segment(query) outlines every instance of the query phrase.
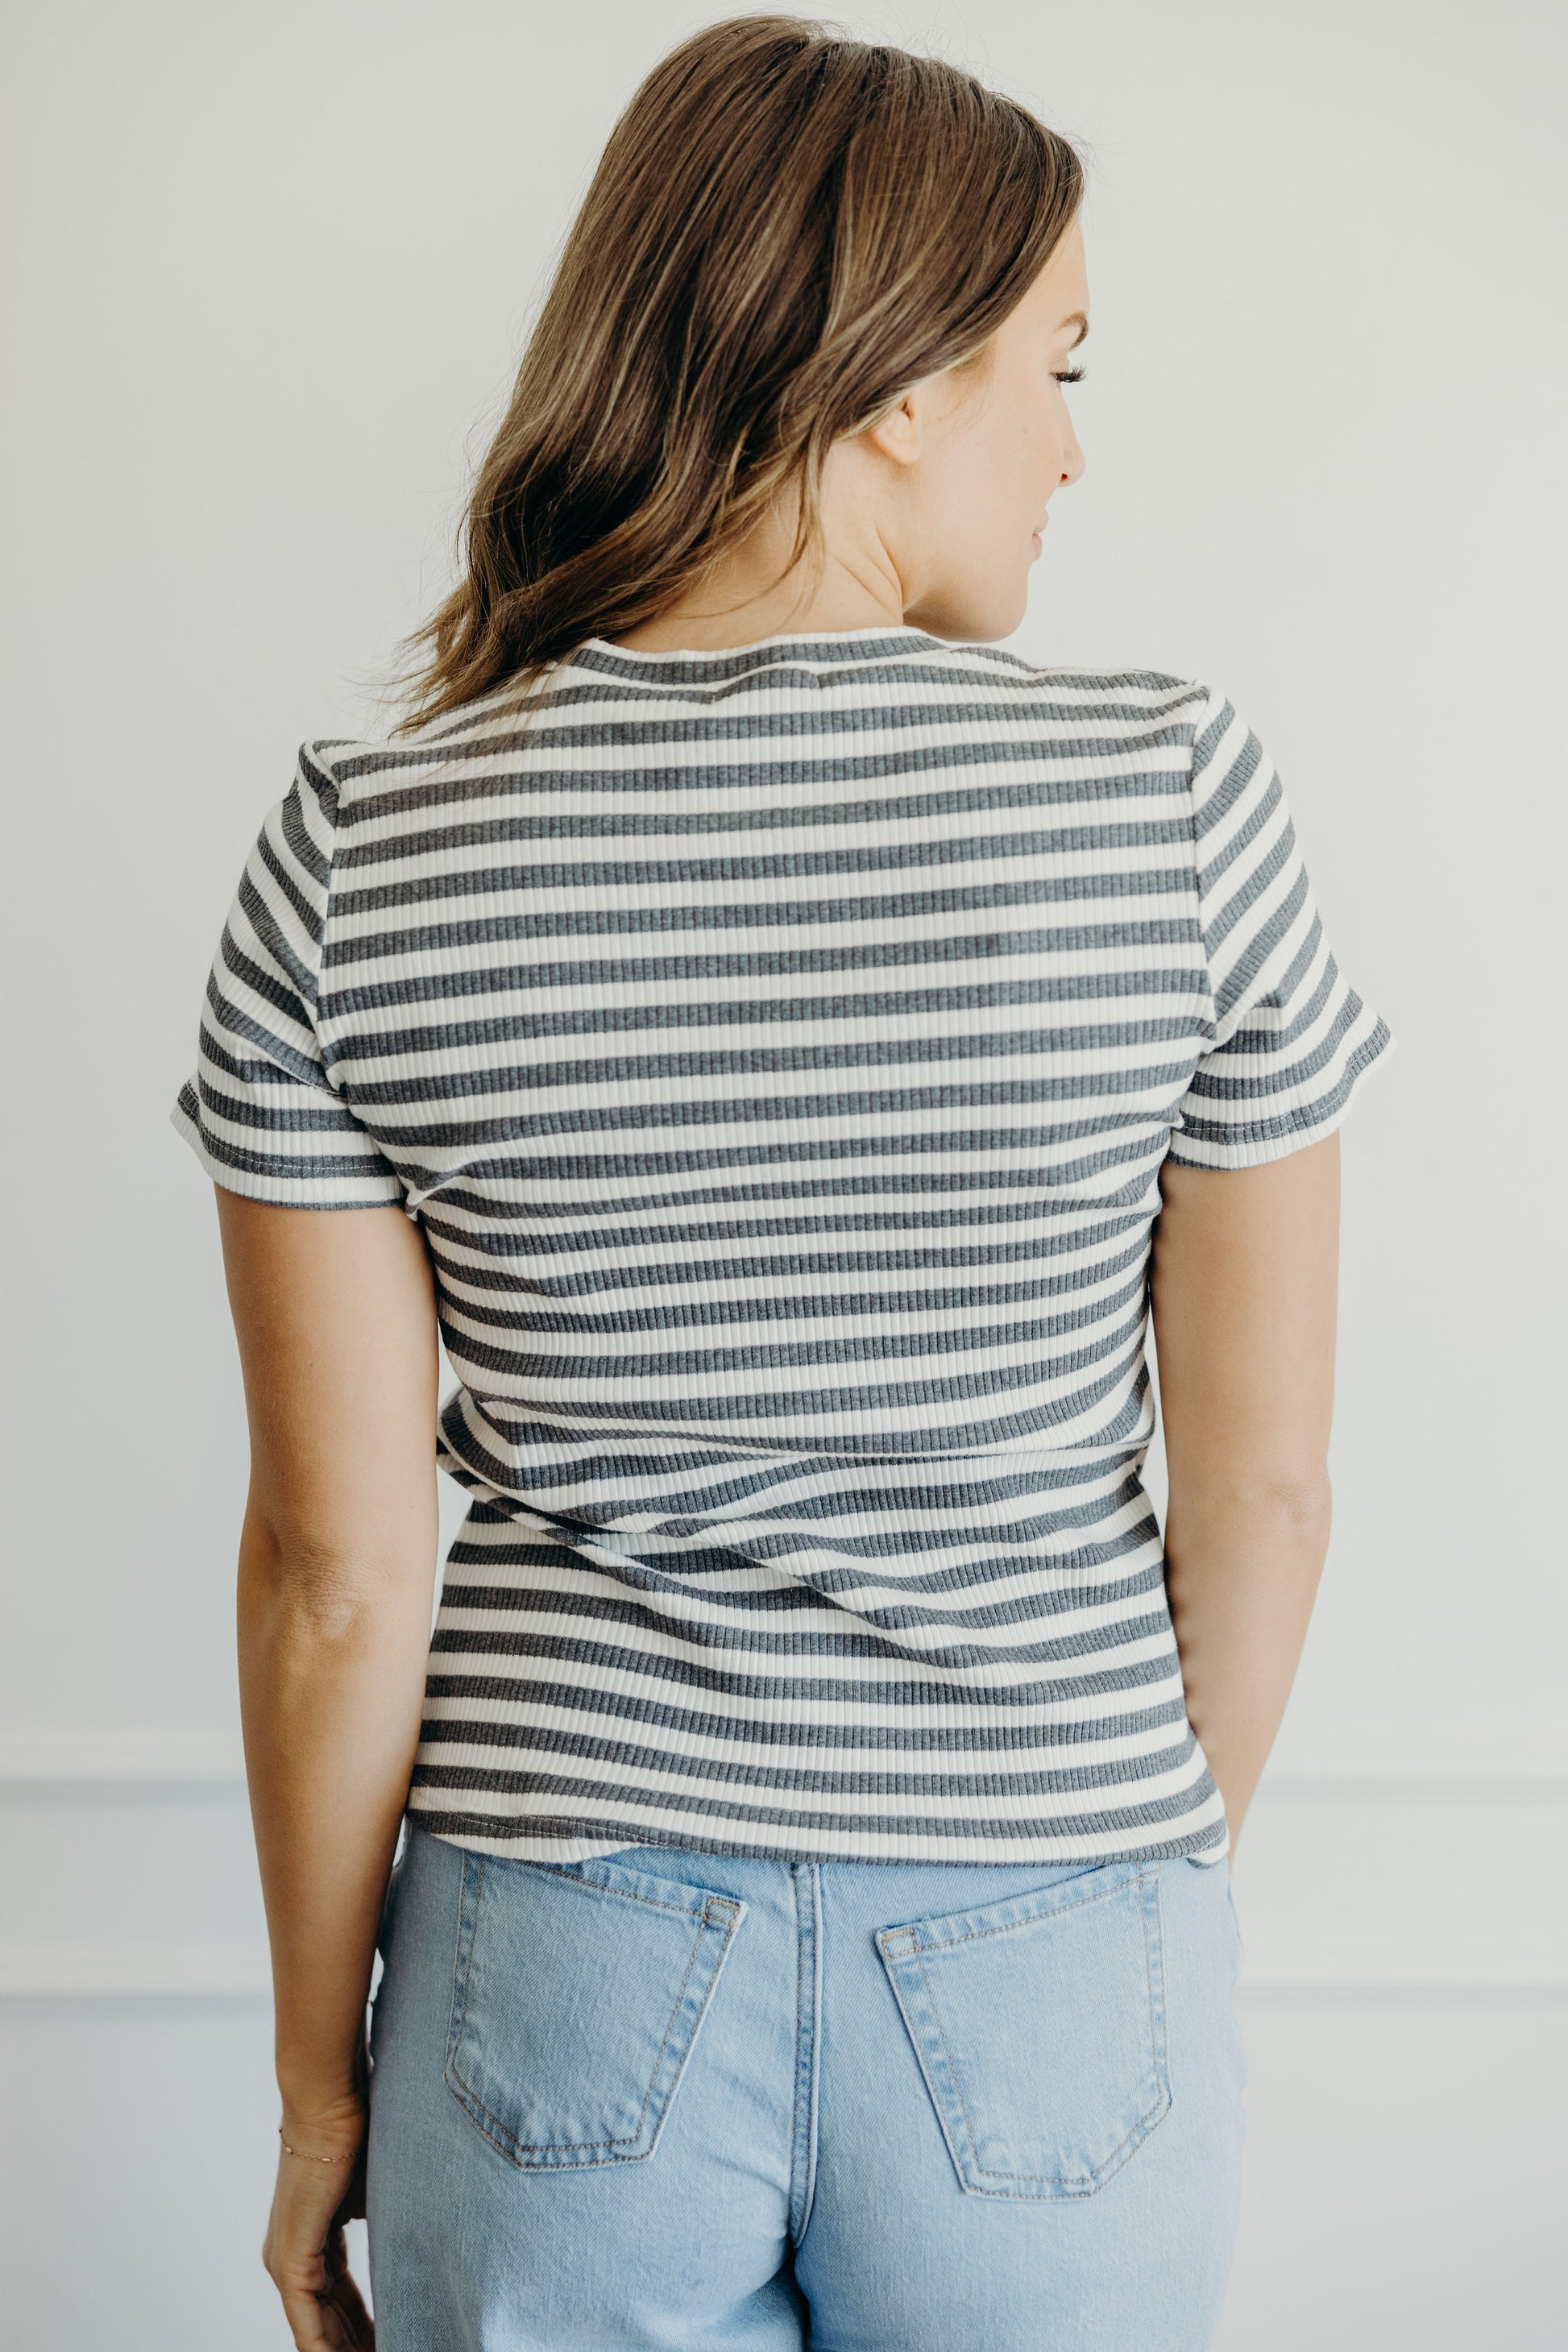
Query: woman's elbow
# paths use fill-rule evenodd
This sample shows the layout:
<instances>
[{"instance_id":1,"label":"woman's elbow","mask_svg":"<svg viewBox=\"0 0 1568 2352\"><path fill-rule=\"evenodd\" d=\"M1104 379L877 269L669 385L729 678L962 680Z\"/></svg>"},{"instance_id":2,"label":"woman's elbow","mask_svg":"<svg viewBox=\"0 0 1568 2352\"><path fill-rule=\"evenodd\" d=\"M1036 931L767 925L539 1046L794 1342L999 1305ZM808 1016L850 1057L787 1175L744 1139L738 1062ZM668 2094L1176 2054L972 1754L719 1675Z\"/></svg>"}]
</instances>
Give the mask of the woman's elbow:
<instances>
[{"instance_id":1,"label":"woman's elbow","mask_svg":"<svg viewBox=\"0 0 1568 2352\"><path fill-rule=\"evenodd\" d=\"M387 1577L374 1561L328 1539L299 1530L281 1534L261 1519L247 1516L241 1541L238 1566L238 1607L241 1622L267 1635L326 1647L353 1643L385 1615Z\"/></svg>"},{"instance_id":2,"label":"woman's elbow","mask_svg":"<svg viewBox=\"0 0 1568 2352\"><path fill-rule=\"evenodd\" d=\"M1332 1510L1332 1491L1326 1467L1313 1475L1278 1475L1266 1484L1260 1499L1261 1507L1284 1527L1305 1533L1328 1530Z\"/></svg>"},{"instance_id":3,"label":"woman's elbow","mask_svg":"<svg viewBox=\"0 0 1568 2352\"><path fill-rule=\"evenodd\" d=\"M1326 1538L1332 1514L1332 1491L1327 1467L1254 1463L1195 1465L1189 1469L1172 1464L1170 1487L1172 1510L1184 1517L1218 1517L1289 1536Z\"/></svg>"}]
</instances>

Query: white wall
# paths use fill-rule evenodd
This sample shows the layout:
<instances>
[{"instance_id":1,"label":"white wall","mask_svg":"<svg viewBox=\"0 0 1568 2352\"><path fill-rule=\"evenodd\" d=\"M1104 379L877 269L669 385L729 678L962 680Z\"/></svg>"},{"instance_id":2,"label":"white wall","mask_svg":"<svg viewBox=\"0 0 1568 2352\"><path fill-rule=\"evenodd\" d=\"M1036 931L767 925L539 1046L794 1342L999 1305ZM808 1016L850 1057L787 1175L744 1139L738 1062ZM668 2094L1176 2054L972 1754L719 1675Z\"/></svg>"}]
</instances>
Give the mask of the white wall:
<instances>
[{"instance_id":1,"label":"white wall","mask_svg":"<svg viewBox=\"0 0 1568 2352\"><path fill-rule=\"evenodd\" d=\"M1400 1035L1347 1126L1346 1263L1334 1550L1296 1698L1239 1856L1253 2122L1249 2201L1223 2352L1546 2342L1548 2217L1562 2207L1565 1914L1560 1181L1564 1141L1560 1013L1563 474L1563 11L1524 0L1083 0L1072 10L977 0L930 10L846 9L854 28L942 49L1092 142L1090 379L1074 398L1089 469L1056 508L1024 650L1217 676L1279 759L1341 960ZM616 110L656 54L722 8L615 0L564 13L530 0L275 0L268 8L66 0L11 18L7 315L26 364L7 388L7 890L11 1387L0 1750L0 2060L9 2086L4 2305L49 2352L276 2348L287 2339L256 2263L273 2144L260 1917L233 1747L232 1565L245 1480L242 1413L208 1188L165 1120L191 1056L205 968L246 849L305 736L374 730L366 688L444 584L465 467L498 413L531 301Z\"/></svg>"}]
</instances>

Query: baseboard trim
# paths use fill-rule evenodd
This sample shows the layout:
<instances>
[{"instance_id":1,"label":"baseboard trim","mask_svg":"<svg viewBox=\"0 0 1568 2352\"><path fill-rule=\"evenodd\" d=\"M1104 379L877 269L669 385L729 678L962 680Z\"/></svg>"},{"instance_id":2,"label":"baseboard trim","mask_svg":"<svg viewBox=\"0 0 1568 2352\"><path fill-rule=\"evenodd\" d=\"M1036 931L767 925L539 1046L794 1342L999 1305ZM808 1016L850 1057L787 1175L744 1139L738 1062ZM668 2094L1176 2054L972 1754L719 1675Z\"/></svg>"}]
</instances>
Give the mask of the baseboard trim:
<instances>
[{"instance_id":1,"label":"baseboard trim","mask_svg":"<svg viewBox=\"0 0 1568 2352\"><path fill-rule=\"evenodd\" d=\"M100 1942L0 1946L0 2001L66 2001L214 1998L270 2003L270 1971L266 1949L247 1947Z\"/></svg>"},{"instance_id":2,"label":"baseboard trim","mask_svg":"<svg viewBox=\"0 0 1568 2352\"><path fill-rule=\"evenodd\" d=\"M1435 2008L1554 2009L1568 2007L1568 1980L1522 1981L1473 1979L1451 1982L1408 1980L1334 1981L1304 1979L1252 1980L1244 1976L1237 1989L1237 2007L1245 2011L1314 2008L1352 2009L1431 2009Z\"/></svg>"},{"instance_id":3,"label":"baseboard trim","mask_svg":"<svg viewBox=\"0 0 1568 2352\"><path fill-rule=\"evenodd\" d=\"M237 1735L226 1730L100 1730L65 1727L0 1733L0 1790L121 1788L244 1784L243 1753Z\"/></svg>"}]
</instances>

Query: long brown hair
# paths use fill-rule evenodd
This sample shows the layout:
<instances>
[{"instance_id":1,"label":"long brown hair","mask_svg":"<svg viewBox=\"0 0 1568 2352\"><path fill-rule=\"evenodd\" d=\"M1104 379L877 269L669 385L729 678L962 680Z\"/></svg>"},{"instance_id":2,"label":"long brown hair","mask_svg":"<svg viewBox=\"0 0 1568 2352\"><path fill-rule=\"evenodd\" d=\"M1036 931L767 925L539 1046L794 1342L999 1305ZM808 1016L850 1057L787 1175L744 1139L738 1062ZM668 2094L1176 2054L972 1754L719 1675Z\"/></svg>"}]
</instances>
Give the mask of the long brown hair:
<instances>
[{"instance_id":1,"label":"long brown hair","mask_svg":"<svg viewBox=\"0 0 1568 2352\"><path fill-rule=\"evenodd\" d=\"M917 381L978 354L1047 262L1081 203L1084 172L1075 148L1015 102L946 63L840 37L833 26L789 16L749 16L710 26L666 56L639 87L611 133L525 350L509 410L479 469L458 542L466 574L432 619L403 644L418 660L404 735L513 680L525 688L590 636L623 634L694 587L784 490L798 495L798 524L790 565L820 556L819 474L831 444L877 420Z\"/></svg>"}]
</instances>

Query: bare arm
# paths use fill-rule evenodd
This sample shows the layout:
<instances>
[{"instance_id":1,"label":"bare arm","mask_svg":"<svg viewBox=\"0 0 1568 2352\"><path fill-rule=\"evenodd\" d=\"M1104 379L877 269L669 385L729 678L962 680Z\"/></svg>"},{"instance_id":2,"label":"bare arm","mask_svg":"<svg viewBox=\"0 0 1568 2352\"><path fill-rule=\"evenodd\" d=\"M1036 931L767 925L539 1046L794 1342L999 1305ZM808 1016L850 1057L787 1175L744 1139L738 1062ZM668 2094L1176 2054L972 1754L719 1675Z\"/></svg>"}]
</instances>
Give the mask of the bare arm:
<instances>
[{"instance_id":1,"label":"bare arm","mask_svg":"<svg viewBox=\"0 0 1568 2352\"><path fill-rule=\"evenodd\" d=\"M237 1607L240 1690L247 1779L271 1949L276 2011L276 2059L287 2141L314 2154L352 2158L364 2137L365 2080L363 2032L378 1920L417 1746L438 1539L434 1441L438 1363L433 1286L423 1237L399 1207L330 1212L256 1203L220 1189L217 1197L229 1297L240 1352L251 1441L251 1476L239 1553ZM327 2227L358 2168L282 2159L266 2255L299 2346L368 2343Z\"/></svg>"},{"instance_id":2,"label":"bare arm","mask_svg":"<svg viewBox=\"0 0 1568 2352\"><path fill-rule=\"evenodd\" d=\"M1214 1171L1165 1163L1153 1255L1152 1307L1170 1483L1166 1534L1167 1586L1191 1720L1224 1798L1233 1845L1284 1714L1326 1554L1331 1508L1326 1460L1332 1403L1339 1204L1338 1135L1245 1171Z\"/></svg>"}]
</instances>

